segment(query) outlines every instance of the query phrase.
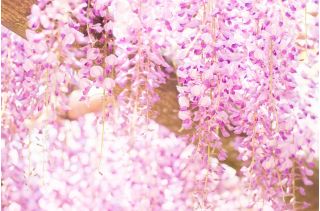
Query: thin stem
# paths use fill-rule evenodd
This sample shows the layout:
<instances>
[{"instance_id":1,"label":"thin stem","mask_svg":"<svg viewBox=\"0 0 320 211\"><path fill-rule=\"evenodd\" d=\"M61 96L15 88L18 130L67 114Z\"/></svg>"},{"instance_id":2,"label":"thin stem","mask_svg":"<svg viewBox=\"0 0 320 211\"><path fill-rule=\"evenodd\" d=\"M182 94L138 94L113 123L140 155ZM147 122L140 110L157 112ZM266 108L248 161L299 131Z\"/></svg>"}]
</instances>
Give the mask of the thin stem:
<instances>
[{"instance_id":1,"label":"thin stem","mask_svg":"<svg viewBox=\"0 0 320 211\"><path fill-rule=\"evenodd\" d=\"M305 3L304 18L305 35L305 46L306 58L306 62L308 62L308 32L307 17L308 13L307 12L307 5L308 1L306 0Z\"/></svg>"},{"instance_id":2,"label":"thin stem","mask_svg":"<svg viewBox=\"0 0 320 211\"><path fill-rule=\"evenodd\" d=\"M102 110L102 132L101 137L100 150L100 154L99 152L100 156L99 160L98 169L99 173L102 174L101 170L101 166L103 155L103 147L104 139L105 123L105 114L106 116L105 109L105 99L106 97L105 88L103 93Z\"/></svg>"}]
</instances>

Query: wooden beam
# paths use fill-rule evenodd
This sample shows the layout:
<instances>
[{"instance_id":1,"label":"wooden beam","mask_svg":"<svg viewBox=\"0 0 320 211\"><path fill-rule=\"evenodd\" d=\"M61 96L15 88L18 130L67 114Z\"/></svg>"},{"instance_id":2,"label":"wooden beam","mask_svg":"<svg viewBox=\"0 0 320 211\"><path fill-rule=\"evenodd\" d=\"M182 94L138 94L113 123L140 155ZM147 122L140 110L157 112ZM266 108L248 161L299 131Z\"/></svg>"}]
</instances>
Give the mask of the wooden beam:
<instances>
[{"instance_id":1,"label":"wooden beam","mask_svg":"<svg viewBox=\"0 0 320 211\"><path fill-rule=\"evenodd\" d=\"M1 24L18 35L24 38L26 37L25 32L27 28L27 16L29 16L30 15L31 7L35 2L36 4L36 0L2 0L1 3Z\"/></svg>"}]
</instances>

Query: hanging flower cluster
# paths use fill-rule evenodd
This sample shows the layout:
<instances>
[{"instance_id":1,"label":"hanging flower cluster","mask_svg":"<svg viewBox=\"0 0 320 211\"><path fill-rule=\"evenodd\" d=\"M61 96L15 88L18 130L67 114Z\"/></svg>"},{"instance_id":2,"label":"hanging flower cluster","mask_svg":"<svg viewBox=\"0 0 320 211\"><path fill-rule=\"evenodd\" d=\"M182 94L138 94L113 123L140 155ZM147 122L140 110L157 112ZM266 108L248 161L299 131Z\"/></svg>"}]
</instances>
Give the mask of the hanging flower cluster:
<instances>
[{"instance_id":1,"label":"hanging flower cluster","mask_svg":"<svg viewBox=\"0 0 320 211\"><path fill-rule=\"evenodd\" d=\"M119 95L118 100L112 99L126 108L128 119L134 126L137 115L149 115L149 110L158 98L154 90L164 82L172 68L161 54L168 48L168 42L165 37L166 30L163 22L159 21L165 9L165 5L155 1L134 1L130 2L122 1L91 1L86 2L80 1L42 1L32 7L31 15L29 19L29 25L33 31L26 31L29 42L33 43L37 54L48 55L42 58L43 63L48 63L48 58L53 60L49 62L53 69L58 69L60 81L56 81L57 86L64 84L80 89L84 93L80 100L88 100L87 94L94 87L103 89L104 96L115 98ZM123 13L130 19L130 24L124 24ZM48 70L49 78L53 77L53 71ZM148 16L146 11L152 11ZM40 48L47 53L40 52ZM59 92L51 88L50 91ZM39 48L36 44L41 45Z\"/></svg>"},{"instance_id":2,"label":"hanging flower cluster","mask_svg":"<svg viewBox=\"0 0 320 211\"><path fill-rule=\"evenodd\" d=\"M112 77L113 68L116 64L116 59L113 54L114 48L114 38L112 32L112 24L113 18L109 11L110 2L93 2L89 1L85 3L81 1L40 1L38 5L33 5L29 22L29 24L32 30L27 31L27 37L29 42L33 43L37 54L43 54L48 57L43 58L42 62L51 64L48 74L50 79L58 73L60 80L57 80L57 85L69 84L80 88L83 92L84 99L91 86L102 87L109 93L111 93L115 83ZM38 51L43 48L43 52Z\"/></svg>"},{"instance_id":3,"label":"hanging flower cluster","mask_svg":"<svg viewBox=\"0 0 320 211\"><path fill-rule=\"evenodd\" d=\"M48 125L40 131L34 130L26 141L30 142L28 148L24 147L19 139L6 141L6 150L2 158L3 163L2 168L2 207L9 210L63 210L78 209L95 210L181 210L210 209L214 207L219 210L232 209L240 209L248 206L250 199L243 196L239 188L240 178L235 175L235 171L229 167L222 171L210 174L205 190L202 181L206 174L207 167L199 156L193 154L194 146L188 145L166 129L151 121L147 133L144 127L137 131L137 138L132 145L129 134L123 135L117 126L110 124L106 124L106 129L107 138L105 144L101 170L96 169L99 152L96 148L96 137L100 135L102 124L95 124L98 118L93 115L88 115L79 122L69 120L62 126ZM217 160L212 159L211 165L217 168ZM208 191L206 200L202 196L204 190ZM241 198L241 204L237 200ZM266 204L265 209L270 205Z\"/></svg>"},{"instance_id":4,"label":"hanging flower cluster","mask_svg":"<svg viewBox=\"0 0 320 211\"><path fill-rule=\"evenodd\" d=\"M305 124L301 124L300 119L316 118L315 114L309 111L311 104L304 102L297 89L296 74L302 71L297 69L299 54L303 53L295 41L301 31L298 24L301 17L294 11L306 9L306 4L271 1L261 1L257 3L249 1L238 2L230 1L184 1L179 4L180 10L171 21L175 23L176 29L182 33L178 42L180 52L177 58L178 66L177 70L180 111L179 116L183 123L184 128L196 127L196 133L193 137L202 151L214 154L222 161L227 157L223 148L219 133L224 137L228 137L230 132L246 137L237 139L236 146L240 153L239 158L249 164L241 170L248 182L249 187L256 190L268 201L272 201L275 209L295 209L307 206L301 202L296 201L296 192L305 193L302 187L295 187L296 181L302 179L305 185L312 185L308 177L312 175L314 149L311 140L315 138ZM309 98L314 98L315 89L310 91ZM313 89L316 84L311 82ZM290 202L285 201L289 198Z\"/></svg>"},{"instance_id":5,"label":"hanging flower cluster","mask_svg":"<svg viewBox=\"0 0 320 211\"><path fill-rule=\"evenodd\" d=\"M115 41L117 48L115 53L121 60L116 69L117 76L116 81L123 89L119 96L118 101L122 106L126 108L122 113L126 112L131 132L133 132L138 116L145 115L148 119L151 115L150 110L152 106L159 98L155 91L160 85L165 83L168 77L168 73L172 71L172 68L165 59L162 52L166 50L169 46L168 42L165 38L166 31L163 24L156 20L159 20L165 9L164 5L156 1L151 0L149 1L117 1L114 5L114 13L119 15L115 19L114 27Z\"/></svg>"},{"instance_id":6,"label":"hanging flower cluster","mask_svg":"<svg viewBox=\"0 0 320 211\"><path fill-rule=\"evenodd\" d=\"M25 119L34 119L38 118L49 99L49 94L46 89L49 82L43 71L43 67L34 61L40 55L35 54L31 47L30 43L22 40L21 38L7 30L6 28L2 27L2 32L1 36L2 40L1 52L2 56L1 61L2 75L1 79L2 87L1 86L2 110L3 114L2 119L2 127L1 136L7 139L11 139L14 133L22 138L28 133L28 129L25 124Z\"/></svg>"}]
</instances>

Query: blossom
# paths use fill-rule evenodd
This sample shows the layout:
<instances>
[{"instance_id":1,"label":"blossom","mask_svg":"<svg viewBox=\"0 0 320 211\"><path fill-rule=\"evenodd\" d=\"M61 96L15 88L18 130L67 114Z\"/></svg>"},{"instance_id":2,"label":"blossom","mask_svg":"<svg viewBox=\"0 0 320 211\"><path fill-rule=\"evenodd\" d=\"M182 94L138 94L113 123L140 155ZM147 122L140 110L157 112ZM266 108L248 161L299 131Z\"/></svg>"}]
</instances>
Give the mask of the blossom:
<instances>
[{"instance_id":1,"label":"blossom","mask_svg":"<svg viewBox=\"0 0 320 211\"><path fill-rule=\"evenodd\" d=\"M201 97L199 102L199 106L205 107L209 107L211 104L211 100L209 96L203 96L205 97Z\"/></svg>"},{"instance_id":2,"label":"blossom","mask_svg":"<svg viewBox=\"0 0 320 211\"><path fill-rule=\"evenodd\" d=\"M178 99L178 100L180 107L184 108L188 108L190 104L189 105L189 101L187 97L185 96L180 96Z\"/></svg>"},{"instance_id":3,"label":"blossom","mask_svg":"<svg viewBox=\"0 0 320 211\"><path fill-rule=\"evenodd\" d=\"M96 78L102 75L103 74L103 70L102 67L98 66L94 66L90 68L90 75L95 78Z\"/></svg>"}]
</instances>

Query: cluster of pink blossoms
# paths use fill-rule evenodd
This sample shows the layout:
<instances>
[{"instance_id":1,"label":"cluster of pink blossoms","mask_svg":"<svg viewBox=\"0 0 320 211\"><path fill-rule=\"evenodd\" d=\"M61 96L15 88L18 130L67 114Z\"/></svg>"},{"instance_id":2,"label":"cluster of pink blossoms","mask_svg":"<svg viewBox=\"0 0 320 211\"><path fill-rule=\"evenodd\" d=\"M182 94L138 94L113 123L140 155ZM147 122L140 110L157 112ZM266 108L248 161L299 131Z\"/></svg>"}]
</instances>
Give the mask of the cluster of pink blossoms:
<instances>
[{"instance_id":1,"label":"cluster of pink blossoms","mask_svg":"<svg viewBox=\"0 0 320 211\"><path fill-rule=\"evenodd\" d=\"M275 210L306 208L307 203L297 201L296 196L305 194L305 190L296 183L301 179L305 185L313 185L309 178L313 175L315 134L310 125L317 123L318 118L313 111L318 85L311 72L318 55L319 22L310 7L317 7L319 1L291 2L271 0L254 1L216 0L181 0L177 1L141 0L120 1L104 0L40 0L32 7L29 22L30 30L26 31L27 41L23 41L3 28L2 37L2 99L4 112L1 135L5 140L4 156L8 166L2 166L9 192L4 197L8 207L13 200L20 209L32 209L50 205L54 211L57 207L68 209L84 206L90 210L109 206L109 210L166 210L211 209L221 207L227 200L234 201L239 192L225 198L224 188L227 183L220 163L213 166L211 156L217 157L217 162L224 161L228 156L221 137L237 136L233 146L239 151L239 162L244 162L241 171L243 186L249 190L247 196L253 201L238 206L258 209L261 201ZM178 81L179 116L185 129L195 128L195 133L191 140L199 145L192 150L204 157L205 163L198 156L195 162L183 157L186 142L170 135L170 140L149 129L149 113L152 106L158 99L155 89L166 82L172 74L176 74ZM100 128L92 131L92 137L84 130L88 120L79 120L79 124L74 122L55 122L58 113L68 109L68 95L76 88L82 92L81 101L89 101L88 94L93 88L103 89L104 96L112 98L112 105L105 103L101 118L96 118L91 124ZM22 194L14 194L19 189L26 188L24 183L29 180L23 176L26 170L30 147L30 137L35 133L48 141L41 144L44 159L38 164L43 171L36 174L48 180L47 186L39 187L35 181L28 185L37 202L27 202L28 190ZM47 113L42 125L31 131L27 120L41 118L43 113ZM89 141L101 136L100 153L96 152ZM308 87L301 93L300 81L304 81ZM80 195L82 190L91 190L88 196ZM95 174L96 164L103 175ZM69 173L63 172L66 165L71 169ZM73 201L73 197L81 197L81 202ZM99 197L99 208L93 203ZM74 123L78 129L69 130ZM24 162L17 163L19 155ZM141 181L142 175L149 179ZM232 209L241 209L235 205ZM107 186L100 186L105 181ZM33 171L29 169L30 178Z\"/></svg>"},{"instance_id":2,"label":"cluster of pink blossoms","mask_svg":"<svg viewBox=\"0 0 320 211\"><path fill-rule=\"evenodd\" d=\"M316 138L312 133L312 128L301 122L300 119L309 119L315 122L316 116L311 110L312 104L304 101L297 86L296 75L305 71L297 68L299 61L299 55L310 48L317 48L318 32L312 29L312 34L303 31L300 22L304 17L296 11L305 11L306 4L295 2L261 1L257 3L250 1L184 1L179 4L180 9L171 20L177 31L181 32L178 43L177 70L180 111L178 116L183 120L184 128L197 127L195 138L205 153L210 146L220 160L224 160L227 156L222 146L221 136L228 137L231 133L240 135L237 139L235 147L240 151L239 159L248 163L241 170L248 183L248 187L256 190L258 195L273 203L274 209L294 209L306 206L306 204L296 201L296 193L304 194L304 189L295 185L297 180L302 180L306 186L312 184L308 177L313 174L312 169L315 165L313 158L315 153L313 144ZM309 78L309 98L315 98L317 85L314 79ZM304 32L308 36L303 46L299 46L297 39L299 34ZM315 55L309 54L310 60L307 65L314 65L314 58L319 54L318 49ZM313 20L311 28L318 28L318 20ZM291 199L289 205L284 199L288 197ZM315 6L318 2L314 2L310 5ZM306 42L313 43L310 47Z\"/></svg>"},{"instance_id":3,"label":"cluster of pink blossoms","mask_svg":"<svg viewBox=\"0 0 320 211\"><path fill-rule=\"evenodd\" d=\"M106 139L102 155L99 154L97 137L101 136L101 124L97 124L97 117L92 114L86 116L79 121L67 121L59 126L50 124L40 129L34 129L23 143L18 138L5 142L6 147L3 151L2 162L2 207L6 210L76 210L80 209L93 210L197 210L217 208L215 210L236 210L247 207L250 203L250 199L244 196L239 185L240 179L232 168L225 166L223 171L216 160L212 159L210 165L217 170L208 175L207 166L198 154L193 154L194 146L188 144L165 129L152 121L147 127L143 125L137 131L137 137L133 142L129 134L123 134L120 128L111 122L106 124ZM257 204L255 208L271 206L267 204ZM28 148L23 145L24 142L29 143ZM202 182L207 176L207 183ZM98 163L102 164L99 170Z\"/></svg>"}]
</instances>

